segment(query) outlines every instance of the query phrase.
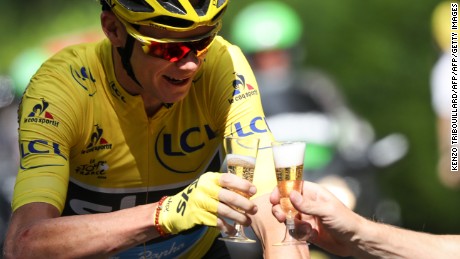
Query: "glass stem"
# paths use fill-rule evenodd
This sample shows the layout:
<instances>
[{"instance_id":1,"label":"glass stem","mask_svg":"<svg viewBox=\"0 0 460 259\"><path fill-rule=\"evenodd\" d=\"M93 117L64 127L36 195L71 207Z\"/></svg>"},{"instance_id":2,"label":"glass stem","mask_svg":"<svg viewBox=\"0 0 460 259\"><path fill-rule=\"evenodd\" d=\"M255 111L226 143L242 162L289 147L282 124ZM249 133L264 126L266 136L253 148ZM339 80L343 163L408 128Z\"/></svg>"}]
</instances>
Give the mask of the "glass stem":
<instances>
[{"instance_id":1,"label":"glass stem","mask_svg":"<svg viewBox=\"0 0 460 259\"><path fill-rule=\"evenodd\" d=\"M235 227L236 231L235 235L232 237L242 237L246 238L243 228L243 226L241 224L237 223L235 223Z\"/></svg>"},{"instance_id":2,"label":"glass stem","mask_svg":"<svg viewBox=\"0 0 460 259\"><path fill-rule=\"evenodd\" d=\"M293 239L293 231L295 231L294 219L290 218L289 218L287 219L286 220L286 224L285 233L284 242L288 242L297 241L294 237Z\"/></svg>"}]
</instances>

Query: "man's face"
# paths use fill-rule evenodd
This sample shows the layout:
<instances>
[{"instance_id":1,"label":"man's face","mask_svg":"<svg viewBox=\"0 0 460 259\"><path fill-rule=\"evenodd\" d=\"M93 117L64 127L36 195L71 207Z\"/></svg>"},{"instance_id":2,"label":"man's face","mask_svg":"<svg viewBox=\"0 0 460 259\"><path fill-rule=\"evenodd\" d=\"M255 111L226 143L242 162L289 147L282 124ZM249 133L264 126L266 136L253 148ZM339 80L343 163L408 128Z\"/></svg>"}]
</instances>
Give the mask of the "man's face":
<instances>
[{"instance_id":1,"label":"man's face","mask_svg":"<svg viewBox=\"0 0 460 259\"><path fill-rule=\"evenodd\" d=\"M152 54L146 54L142 47L145 45L136 40L133 48L133 52L131 58L131 63L137 79L142 87L141 93L144 97L148 97L152 102L167 103L173 103L182 100L187 94L192 84L192 79L198 71L204 59L204 54L197 56L192 50L182 58L174 62L161 58ZM187 32L173 32L151 27L142 26L139 31L142 35L153 38L184 39L194 38L206 34L214 28L212 27L203 26Z\"/></svg>"}]
</instances>

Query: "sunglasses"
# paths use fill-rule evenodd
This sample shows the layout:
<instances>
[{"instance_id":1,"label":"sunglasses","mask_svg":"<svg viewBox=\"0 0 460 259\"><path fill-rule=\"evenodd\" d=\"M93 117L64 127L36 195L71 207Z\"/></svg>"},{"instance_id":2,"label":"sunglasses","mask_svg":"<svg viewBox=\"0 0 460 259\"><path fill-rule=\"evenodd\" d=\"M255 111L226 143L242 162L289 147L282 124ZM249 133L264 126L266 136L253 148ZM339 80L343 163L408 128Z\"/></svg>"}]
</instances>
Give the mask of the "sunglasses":
<instances>
[{"instance_id":1,"label":"sunglasses","mask_svg":"<svg viewBox=\"0 0 460 259\"><path fill-rule=\"evenodd\" d=\"M177 62L192 52L199 56L206 53L221 27L220 21L212 30L205 34L197 37L185 39L182 38L178 39L165 39L167 38L160 39L144 36L130 24L122 19L120 19L125 26L127 32L142 44L142 48L145 54L173 62Z\"/></svg>"}]
</instances>

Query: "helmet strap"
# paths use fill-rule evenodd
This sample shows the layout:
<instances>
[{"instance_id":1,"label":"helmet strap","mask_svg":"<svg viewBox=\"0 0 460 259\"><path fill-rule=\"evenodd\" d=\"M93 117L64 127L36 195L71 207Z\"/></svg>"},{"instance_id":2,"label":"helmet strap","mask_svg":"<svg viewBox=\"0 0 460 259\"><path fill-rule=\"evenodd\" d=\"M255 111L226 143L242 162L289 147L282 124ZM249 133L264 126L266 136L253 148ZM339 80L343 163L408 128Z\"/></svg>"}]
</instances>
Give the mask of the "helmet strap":
<instances>
[{"instance_id":1,"label":"helmet strap","mask_svg":"<svg viewBox=\"0 0 460 259\"><path fill-rule=\"evenodd\" d=\"M132 36L128 34L125 45L124 47L118 47L117 50L119 54L121 57L122 64L127 73L132 79L134 81L142 88L141 84L140 84L135 75L131 64L130 60L133 50L133 48L135 40Z\"/></svg>"}]
</instances>

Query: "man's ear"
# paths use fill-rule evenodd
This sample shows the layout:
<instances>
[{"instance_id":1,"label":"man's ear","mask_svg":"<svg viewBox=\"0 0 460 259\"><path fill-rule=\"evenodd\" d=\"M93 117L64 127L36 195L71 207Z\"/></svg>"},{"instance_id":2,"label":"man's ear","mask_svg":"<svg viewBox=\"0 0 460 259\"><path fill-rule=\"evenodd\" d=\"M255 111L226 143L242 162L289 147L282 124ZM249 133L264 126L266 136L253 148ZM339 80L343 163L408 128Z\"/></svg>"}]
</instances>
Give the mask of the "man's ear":
<instances>
[{"instance_id":1,"label":"man's ear","mask_svg":"<svg viewBox=\"0 0 460 259\"><path fill-rule=\"evenodd\" d=\"M113 12L109 11L103 11L101 14L101 25L102 29L106 36L111 42L114 47L123 47L126 41L126 39L127 33L125 28L121 22L118 19Z\"/></svg>"}]
</instances>

